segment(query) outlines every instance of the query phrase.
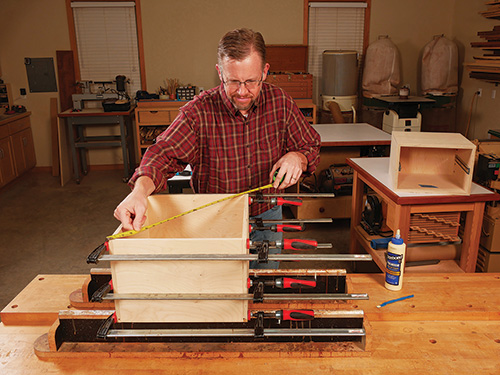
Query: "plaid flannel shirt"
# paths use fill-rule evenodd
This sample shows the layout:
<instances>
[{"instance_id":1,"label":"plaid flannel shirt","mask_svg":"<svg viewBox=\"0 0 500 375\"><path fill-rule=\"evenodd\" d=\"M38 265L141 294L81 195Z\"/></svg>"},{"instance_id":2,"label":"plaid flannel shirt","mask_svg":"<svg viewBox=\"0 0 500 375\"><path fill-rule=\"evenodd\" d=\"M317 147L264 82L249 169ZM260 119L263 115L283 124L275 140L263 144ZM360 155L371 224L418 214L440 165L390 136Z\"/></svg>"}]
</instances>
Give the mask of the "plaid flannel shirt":
<instances>
[{"instance_id":1,"label":"plaid flannel shirt","mask_svg":"<svg viewBox=\"0 0 500 375\"><path fill-rule=\"evenodd\" d=\"M149 176L154 182L157 193L167 188L167 180L190 164L192 168L191 185L195 193L233 194L268 184L271 168L286 152L297 151L306 156L308 164L306 173L313 173L319 161L320 136L308 123L291 97L276 86L263 82L261 91L254 105L245 117L233 106L226 94L222 85L204 92L181 108L177 117L167 129L157 139L155 144L149 147L130 181L131 187L139 176ZM250 210L252 217L271 208L266 204L253 204Z\"/></svg>"}]
</instances>

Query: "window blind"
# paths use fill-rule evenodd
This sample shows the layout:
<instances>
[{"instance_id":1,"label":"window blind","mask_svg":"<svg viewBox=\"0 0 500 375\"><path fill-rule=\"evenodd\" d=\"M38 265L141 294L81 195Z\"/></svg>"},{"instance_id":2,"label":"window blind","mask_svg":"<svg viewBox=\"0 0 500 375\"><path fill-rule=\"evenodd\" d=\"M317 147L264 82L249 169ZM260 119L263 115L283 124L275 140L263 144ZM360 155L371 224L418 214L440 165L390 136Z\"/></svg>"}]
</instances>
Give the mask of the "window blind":
<instances>
[{"instance_id":1,"label":"window blind","mask_svg":"<svg viewBox=\"0 0 500 375\"><path fill-rule=\"evenodd\" d=\"M102 81L114 81L117 75L125 75L130 81L126 88L130 96L134 97L136 91L141 89L140 67L137 37L137 29L134 2L73 2L72 4L80 70L81 80Z\"/></svg>"},{"instance_id":2,"label":"window blind","mask_svg":"<svg viewBox=\"0 0 500 375\"><path fill-rule=\"evenodd\" d=\"M309 6L308 35L308 72L313 75L313 100L318 106L322 79L322 55L325 50L354 50L358 52L358 56L359 66L362 67L363 42L365 21L364 17L367 4L363 2L319 2L315 3L311 2Z\"/></svg>"}]
</instances>

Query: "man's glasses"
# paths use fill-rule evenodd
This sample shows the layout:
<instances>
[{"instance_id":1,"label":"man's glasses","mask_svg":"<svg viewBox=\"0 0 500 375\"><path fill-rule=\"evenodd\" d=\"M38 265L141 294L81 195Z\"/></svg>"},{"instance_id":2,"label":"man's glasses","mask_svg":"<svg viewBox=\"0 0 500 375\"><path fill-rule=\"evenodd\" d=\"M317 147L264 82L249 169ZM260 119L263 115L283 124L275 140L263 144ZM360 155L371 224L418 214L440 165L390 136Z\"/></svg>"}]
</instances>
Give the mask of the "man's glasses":
<instances>
[{"instance_id":1,"label":"man's glasses","mask_svg":"<svg viewBox=\"0 0 500 375\"><path fill-rule=\"evenodd\" d=\"M262 79L258 80L247 80L243 82L242 81L234 80L228 80L226 81L222 80L223 84L231 91L235 91L239 89L241 85L245 86L247 90L251 90L255 89L262 83Z\"/></svg>"}]
</instances>

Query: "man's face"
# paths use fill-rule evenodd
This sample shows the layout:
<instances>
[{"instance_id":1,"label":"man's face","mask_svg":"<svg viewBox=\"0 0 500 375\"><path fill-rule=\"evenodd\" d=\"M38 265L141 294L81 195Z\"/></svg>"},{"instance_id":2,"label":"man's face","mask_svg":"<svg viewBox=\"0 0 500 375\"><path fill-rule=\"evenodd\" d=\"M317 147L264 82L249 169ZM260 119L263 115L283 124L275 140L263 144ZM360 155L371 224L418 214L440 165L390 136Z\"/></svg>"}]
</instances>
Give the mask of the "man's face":
<instances>
[{"instance_id":1,"label":"man's face","mask_svg":"<svg viewBox=\"0 0 500 375\"><path fill-rule=\"evenodd\" d=\"M234 106L245 116L257 98L261 90L262 82L266 78L269 67L269 64L265 64L264 69L262 69L262 61L258 53L252 51L248 57L240 61L225 59L220 66L216 66L221 80L224 84L224 89L228 97ZM242 83L247 81L247 85Z\"/></svg>"}]
</instances>

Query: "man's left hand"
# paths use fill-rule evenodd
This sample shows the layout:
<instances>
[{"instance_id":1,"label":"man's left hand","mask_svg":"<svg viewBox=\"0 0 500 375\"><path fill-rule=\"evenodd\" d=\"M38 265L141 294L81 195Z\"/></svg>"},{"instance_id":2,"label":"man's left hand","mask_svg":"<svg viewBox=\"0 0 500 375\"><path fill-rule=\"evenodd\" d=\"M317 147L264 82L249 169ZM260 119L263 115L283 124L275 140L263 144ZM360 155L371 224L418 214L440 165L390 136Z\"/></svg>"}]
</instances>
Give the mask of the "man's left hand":
<instances>
[{"instance_id":1,"label":"man's left hand","mask_svg":"<svg viewBox=\"0 0 500 375\"><path fill-rule=\"evenodd\" d=\"M275 171L279 169L279 170L273 184L274 187L281 190L293 185L298 182L303 172L307 167L307 160L306 156L299 152L289 152L280 158L273 166L270 176L270 181L272 184Z\"/></svg>"}]
</instances>

